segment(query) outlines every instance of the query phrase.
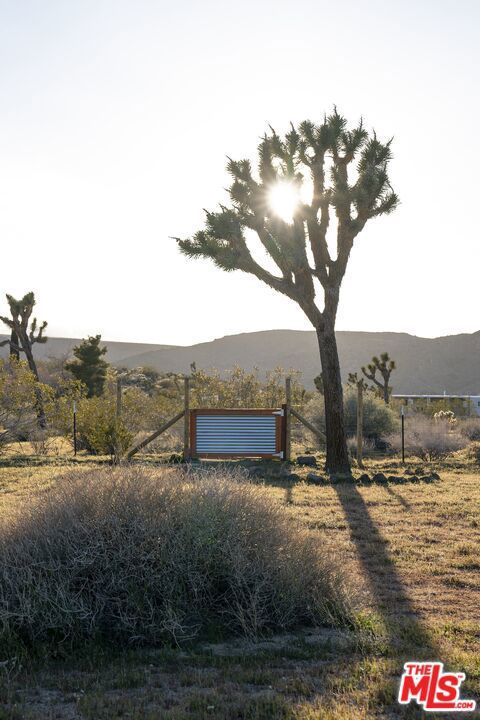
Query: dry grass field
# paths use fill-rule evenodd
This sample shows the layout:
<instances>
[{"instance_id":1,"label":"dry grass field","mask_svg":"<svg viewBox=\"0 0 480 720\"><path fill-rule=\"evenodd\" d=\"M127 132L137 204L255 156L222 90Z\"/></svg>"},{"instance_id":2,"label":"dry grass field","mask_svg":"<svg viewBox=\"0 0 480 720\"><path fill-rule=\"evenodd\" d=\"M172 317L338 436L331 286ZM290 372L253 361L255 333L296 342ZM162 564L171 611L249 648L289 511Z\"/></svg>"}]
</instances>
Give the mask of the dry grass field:
<instances>
[{"instance_id":1,"label":"dry grass field","mask_svg":"<svg viewBox=\"0 0 480 720\"><path fill-rule=\"evenodd\" d=\"M364 610L359 620L360 631L305 630L286 636L267 637L256 643L208 638L194 645L163 649L134 649L120 653L104 647L91 647L72 657L59 647L56 658L29 660L24 658L0 657L0 719L10 718L111 720L116 718L180 720L190 718L216 718L226 720L315 720L348 720L435 717L432 713L424 714L412 705L402 708L395 702L401 667L406 660L441 659L449 669L462 670L467 676L461 695L480 700L480 472L464 454L441 465L422 466L421 473L437 471L441 480L414 483L397 461L367 461L367 471L404 476L404 481L365 485L346 482L313 486L304 481L307 469L295 469L300 479L287 479L273 466L265 465L264 475L254 481L266 483L273 502L285 504L289 512L318 534L319 547L331 550L363 596ZM32 491L47 491L63 468L61 459L34 467L6 463L0 469L0 513L5 520L26 506ZM88 469L93 464L86 458L76 465Z\"/></svg>"}]
</instances>

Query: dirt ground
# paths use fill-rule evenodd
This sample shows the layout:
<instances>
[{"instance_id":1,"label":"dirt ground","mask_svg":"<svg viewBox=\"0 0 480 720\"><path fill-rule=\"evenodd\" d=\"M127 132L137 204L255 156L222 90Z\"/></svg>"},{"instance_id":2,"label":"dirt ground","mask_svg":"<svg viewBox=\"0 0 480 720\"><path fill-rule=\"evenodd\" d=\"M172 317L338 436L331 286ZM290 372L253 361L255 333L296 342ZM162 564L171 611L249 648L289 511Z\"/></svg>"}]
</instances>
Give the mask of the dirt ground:
<instances>
[{"instance_id":1,"label":"dirt ground","mask_svg":"<svg viewBox=\"0 0 480 720\"><path fill-rule=\"evenodd\" d=\"M133 649L117 654L95 647L76 656L31 663L0 656L0 718L150 719L217 718L227 720L261 720L271 718L290 720L436 717L433 713L424 714L412 705L402 708L395 701L403 661L423 659L441 659L449 669L467 673L461 696L480 700L480 471L465 458L460 457L442 465L416 467L416 463L407 464L407 471L417 476L438 472L440 480L415 481L396 460L366 461L369 475L381 471L400 480L367 484L347 482L316 484L305 482L308 469L295 466L280 472L280 465L265 466L263 473L256 473L255 482L266 483L273 501L285 504L289 512L318 534L320 551L332 553L347 570L353 583L362 593L365 610L360 619L361 634L321 629L266 639L258 643L236 641L174 649ZM11 513L20 512L32 492L47 488L64 469L59 458L53 463L19 466L12 462L0 467L0 512L6 522ZM86 471L94 462L86 458L81 465ZM459 713L460 717L480 717L478 713Z\"/></svg>"}]
</instances>

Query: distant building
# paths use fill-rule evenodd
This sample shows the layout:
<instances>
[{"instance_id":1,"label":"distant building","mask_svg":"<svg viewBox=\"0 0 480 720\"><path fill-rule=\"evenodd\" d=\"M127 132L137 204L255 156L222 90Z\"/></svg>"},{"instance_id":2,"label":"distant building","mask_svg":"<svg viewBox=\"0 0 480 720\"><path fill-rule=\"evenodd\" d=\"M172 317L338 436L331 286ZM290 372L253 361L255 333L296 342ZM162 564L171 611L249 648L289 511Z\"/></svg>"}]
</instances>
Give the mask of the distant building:
<instances>
[{"instance_id":1,"label":"distant building","mask_svg":"<svg viewBox=\"0 0 480 720\"><path fill-rule=\"evenodd\" d=\"M462 395L440 394L393 394L392 397L402 402L408 406L412 406L434 402L443 401L452 406L461 402L466 411L466 414L480 416L480 395Z\"/></svg>"}]
</instances>

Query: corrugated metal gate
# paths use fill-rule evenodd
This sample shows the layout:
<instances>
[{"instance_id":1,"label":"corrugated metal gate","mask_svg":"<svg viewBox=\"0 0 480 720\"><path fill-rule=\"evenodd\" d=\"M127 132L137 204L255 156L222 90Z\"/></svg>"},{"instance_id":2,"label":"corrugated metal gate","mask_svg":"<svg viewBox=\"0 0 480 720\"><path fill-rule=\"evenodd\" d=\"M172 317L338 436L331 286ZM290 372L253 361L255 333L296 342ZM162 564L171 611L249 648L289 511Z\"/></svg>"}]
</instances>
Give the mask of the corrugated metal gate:
<instances>
[{"instance_id":1,"label":"corrugated metal gate","mask_svg":"<svg viewBox=\"0 0 480 720\"><path fill-rule=\"evenodd\" d=\"M190 411L190 449L192 457L219 458L250 457L284 457L285 444L284 411L272 409L196 409Z\"/></svg>"}]
</instances>

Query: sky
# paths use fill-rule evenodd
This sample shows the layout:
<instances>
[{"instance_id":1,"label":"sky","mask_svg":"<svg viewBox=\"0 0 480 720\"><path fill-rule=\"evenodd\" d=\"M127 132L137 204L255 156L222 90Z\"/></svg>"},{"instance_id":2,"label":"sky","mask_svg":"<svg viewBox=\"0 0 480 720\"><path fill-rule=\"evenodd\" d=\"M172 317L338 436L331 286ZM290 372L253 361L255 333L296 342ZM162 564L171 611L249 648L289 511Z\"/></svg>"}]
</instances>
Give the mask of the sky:
<instances>
[{"instance_id":1,"label":"sky","mask_svg":"<svg viewBox=\"0 0 480 720\"><path fill-rule=\"evenodd\" d=\"M241 0L175 0L0 0L0 314L6 314L5 292L18 296L34 289L40 318L48 320L50 336L82 337L101 332L103 339L187 345L226 335L275 328L309 329L308 321L296 305L245 273L224 273L206 260L192 262L180 254L172 236L188 237L203 226L203 208L213 209L227 198L226 156L255 159L258 140L271 124L280 132L307 118L317 122L335 105L354 124L360 118L383 139L394 136L390 177L402 203L393 215L372 220L357 239L342 288L337 328L341 330L392 331L431 337L479 330L480 259L478 221L480 138L478 127L480 104L478 89L480 2L463 0L344 0L338 4L321 0Z\"/></svg>"}]
</instances>

